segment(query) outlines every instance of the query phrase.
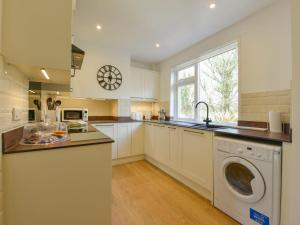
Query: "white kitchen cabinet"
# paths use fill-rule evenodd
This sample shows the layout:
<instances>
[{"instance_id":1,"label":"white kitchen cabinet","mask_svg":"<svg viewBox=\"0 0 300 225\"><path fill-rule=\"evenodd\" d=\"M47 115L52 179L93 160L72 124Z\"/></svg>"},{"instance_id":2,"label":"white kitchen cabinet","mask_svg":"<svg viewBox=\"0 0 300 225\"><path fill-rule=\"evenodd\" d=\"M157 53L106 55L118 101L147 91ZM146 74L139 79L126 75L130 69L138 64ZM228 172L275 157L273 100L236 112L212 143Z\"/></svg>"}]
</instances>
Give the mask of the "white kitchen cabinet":
<instances>
[{"instance_id":1,"label":"white kitchen cabinet","mask_svg":"<svg viewBox=\"0 0 300 225\"><path fill-rule=\"evenodd\" d=\"M144 100L158 100L159 98L159 73L155 71L132 67L131 68L131 91L130 95L131 99Z\"/></svg>"},{"instance_id":2,"label":"white kitchen cabinet","mask_svg":"<svg viewBox=\"0 0 300 225\"><path fill-rule=\"evenodd\" d=\"M213 162L213 132L202 131L190 129L182 129L180 151L181 171L184 175L200 185L210 191L212 190L213 168L212 162Z\"/></svg>"},{"instance_id":3,"label":"white kitchen cabinet","mask_svg":"<svg viewBox=\"0 0 300 225\"><path fill-rule=\"evenodd\" d=\"M143 70L139 69L140 68L131 67L131 90L130 97L133 99L142 99L144 96L144 75Z\"/></svg>"},{"instance_id":4,"label":"white kitchen cabinet","mask_svg":"<svg viewBox=\"0 0 300 225\"><path fill-rule=\"evenodd\" d=\"M121 123L119 124L118 125L117 137L118 149L118 159L121 158L123 158L131 156L131 144L132 146L131 139L131 124L129 123Z\"/></svg>"},{"instance_id":5,"label":"white kitchen cabinet","mask_svg":"<svg viewBox=\"0 0 300 225\"><path fill-rule=\"evenodd\" d=\"M143 123L139 123L141 122L137 123L132 123L131 126L131 136L132 140L131 153L132 156L141 155L144 153L144 127Z\"/></svg>"},{"instance_id":6,"label":"white kitchen cabinet","mask_svg":"<svg viewBox=\"0 0 300 225\"><path fill-rule=\"evenodd\" d=\"M3 26L2 47L3 53L7 62L12 64L34 66L39 69L44 67L48 68L64 70L70 70L71 66L71 40L72 34L71 30L72 22L72 0L45 0L41 1L33 0L28 0L24 1L20 0L5 0L3 6Z\"/></svg>"},{"instance_id":7,"label":"white kitchen cabinet","mask_svg":"<svg viewBox=\"0 0 300 225\"><path fill-rule=\"evenodd\" d=\"M112 145L112 159L117 159L117 153L118 149L117 146L117 125L115 124L105 124L101 123L103 124L95 124L94 127L98 130L106 135L115 141Z\"/></svg>"},{"instance_id":8,"label":"white kitchen cabinet","mask_svg":"<svg viewBox=\"0 0 300 225\"><path fill-rule=\"evenodd\" d=\"M153 125L150 123L145 123L145 135L144 146L145 154L150 157L153 158L154 158L154 154L153 141Z\"/></svg>"},{"instance_id":9,"label":"white kitchen cabinet","mask_svg":"<svg viewBox=\"0 0 300 225\"><path fill-rule=\"evenodd\" d=\"M157 72L153 71L147 71L144 76L144 96L142 96L146 99L152 99L157 100L159 97L159 75Z\"/></svg>"},{"instance_id":10,"label":"white kitchen cabinet","mask_svg":"<svg viewBox=\"0 0 300 225\"><path fill-rule=\"evenodd\" d=\"M154 159L166 165L170 164L169 163L170 156L169 141L169 131L167 127L167 126L155 124L153 126L153 135L154 155Z\"/></svg>"},{"instance_id":11,"label":"white kitchen cabinet","mask_svg":"<svg viewBox=\"0 0 300 225\"><path fill-rule=\"evenodd\" d=\"M168 132L169 140L168 138L169 144L169 163L168 163L170 167L176 170L179 169L179 147L180 141L179 143L180 137L180 129L179 127L169 126L168 128Z\"/></svg>"}]
</instances>

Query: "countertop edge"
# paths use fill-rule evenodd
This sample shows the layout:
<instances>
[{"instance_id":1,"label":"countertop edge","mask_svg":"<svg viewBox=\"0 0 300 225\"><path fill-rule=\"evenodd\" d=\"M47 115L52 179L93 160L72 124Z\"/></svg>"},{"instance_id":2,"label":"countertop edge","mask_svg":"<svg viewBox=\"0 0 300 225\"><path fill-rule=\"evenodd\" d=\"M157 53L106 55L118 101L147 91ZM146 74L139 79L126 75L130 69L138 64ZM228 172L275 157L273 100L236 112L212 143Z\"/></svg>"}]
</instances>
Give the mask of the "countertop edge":
<instances>
[{"instance_id":1,"label":"countertop edge","mask_svg":"<svg viewBox=\"0 0 300 225\"><path fill-rule=\"evenodd\" d=\"M44 151L48 150L59 149L63 149L68 148L85 146L92 145L97 145L114 143L114 140L113 140L109 138L104 138L106 139L102 139L98 140L97 139L93 140L83 141L78 141L71 143L64 143L63 145L53 144L43 146L39 145L33 147L35 148L28 149L24 149L18 150L18 146L15 147L11 149L5 150L3 152L4 155L7 154L23 153L30 152Z\"/></svg>"}]
</instances>

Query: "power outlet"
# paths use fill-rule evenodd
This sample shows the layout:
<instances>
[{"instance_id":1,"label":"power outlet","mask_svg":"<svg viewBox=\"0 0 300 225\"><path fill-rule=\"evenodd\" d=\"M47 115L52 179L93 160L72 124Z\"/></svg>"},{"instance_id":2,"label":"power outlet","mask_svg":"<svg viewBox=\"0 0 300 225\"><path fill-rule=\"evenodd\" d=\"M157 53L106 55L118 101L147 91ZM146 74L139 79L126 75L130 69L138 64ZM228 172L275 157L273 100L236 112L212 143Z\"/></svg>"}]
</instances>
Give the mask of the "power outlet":
<instances>
[{"instance_id":1,"label":"power outlet","mask_svg":"<svg viewBox=\"0 0 300 225\"><path fill-rule=\"evenodd\" d=\"M22 113L21 109L13 108L12 113L12 120L15 121L20 121L21 119L21 115Z\"/></svg>"}]
</instances>

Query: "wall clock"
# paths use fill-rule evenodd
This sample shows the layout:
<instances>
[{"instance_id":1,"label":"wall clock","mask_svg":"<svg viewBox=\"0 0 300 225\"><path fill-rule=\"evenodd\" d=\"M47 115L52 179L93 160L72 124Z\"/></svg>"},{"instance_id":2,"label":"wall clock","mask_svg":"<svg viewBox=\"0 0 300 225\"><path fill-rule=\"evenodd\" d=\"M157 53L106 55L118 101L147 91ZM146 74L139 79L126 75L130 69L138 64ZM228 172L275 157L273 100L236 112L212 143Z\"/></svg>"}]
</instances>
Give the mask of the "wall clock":
<instances>
[{"instance_id":1,"label":"wall clock","mask_svg":"<svg viewBox=\"0 0 300 225\"><path fill-rule=\"evenodd\" d=\"M98 70L97 74L97 78L99 85L103 88L107 90L115 90L119 88L121 86L122 82L122 75L120 71L114 66L110 65L105 65Z\"/></svg>"}]
</instances>

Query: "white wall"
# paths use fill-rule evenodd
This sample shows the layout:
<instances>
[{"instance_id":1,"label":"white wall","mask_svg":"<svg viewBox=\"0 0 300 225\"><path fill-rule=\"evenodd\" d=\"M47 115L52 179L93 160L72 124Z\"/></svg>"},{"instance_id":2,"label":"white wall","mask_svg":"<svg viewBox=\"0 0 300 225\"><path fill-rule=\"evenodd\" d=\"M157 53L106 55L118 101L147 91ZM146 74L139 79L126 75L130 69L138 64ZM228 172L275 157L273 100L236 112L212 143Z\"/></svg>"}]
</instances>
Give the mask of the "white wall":
<instances>
[{"instance_id":1,"label":"white wall","mask_svg":"<svg viewBox=\"0 0 300 225\"><path fill-rule=\"evenodd\" d=\"M130 81L130 55L127 51L114 50L114 49L90 45L88 43L76 40L75 43L79 47L83 49L86 53L83 64L81 70L77 71L75 77L71 79L71 86L73 89L73 96L78 97L106 98L113 99L130 97L124 94L129 92L125 90L129 89ZM96 75L98 70L105 65L111 65L115 66L119 69L122 74L122 84L120 88L114 91L108 91L102 88L98 83Z\"/></svg>"},{"instance_id":2,"label":"white wall","mask_svg":"<svg viewBox=\"0 0 300 225\"><path fill-rule=\"evenodd\" d=\"M292 160L290 180L291 182L291 189L290 196L291 196L289 208L289 221L286 225L300 225L300 216L299 212L300 206L300 177L299 173L300 169L300 119L300 100L299 102L300 94L300 41L300 0L291 0L292 4L292 38L293 60L293 86L292 88L293 108L292 112L293 116L293 135L292 154L291 158Z\"/></svg>"},{"instance_id":3,"label":"white wall","mask_svg":"<svg viewBox=\"0 0 300 225\"><path fill-rule=\"evenodd\" d=\"M290 24L290 16L289 1L285 0L280 0L275 4L240 22L208 38L172 57L166 60L159 65L161 73L161 82L160 97L162 101L168 101L170 97L170 69L174 66L196 58L210 50L218 47L235 40L240 41L240 89L241 93L248 93L264 91L269 91L290 89L291 71L291 47Z\"/></svg>"}]
</instances>

